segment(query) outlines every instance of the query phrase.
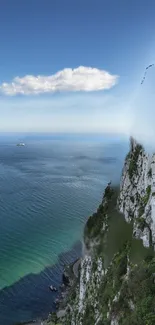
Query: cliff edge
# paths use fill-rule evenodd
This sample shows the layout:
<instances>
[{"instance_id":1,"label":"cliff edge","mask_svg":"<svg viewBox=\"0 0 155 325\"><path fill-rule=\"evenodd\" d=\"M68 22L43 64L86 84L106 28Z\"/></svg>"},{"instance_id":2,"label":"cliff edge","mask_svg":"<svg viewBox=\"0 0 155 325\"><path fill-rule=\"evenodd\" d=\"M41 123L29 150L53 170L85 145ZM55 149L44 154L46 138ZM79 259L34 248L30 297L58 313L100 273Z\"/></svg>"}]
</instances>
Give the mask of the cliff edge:
<instances>
[{"instance_id":1,"label":"cliff edge","mask_svg":"<svg viewBox=\"0 0 155 325\"><path fill-rule=\"evenodd\" d=\"M102 201L96 213L89 217L84 230L84 242L83 257L79 269L79 273L70 290L65 303L66 305L64 310L63 317L58 317L56 323L68 325L151 325L155 324L155 259L154 255L155 235L155 154L151 155L147 154L141 145L131 138L130 145L130 151L126 158L122 174L120 188L112 188L110 182L106 188Z\"/></svg>"}]
</instances>

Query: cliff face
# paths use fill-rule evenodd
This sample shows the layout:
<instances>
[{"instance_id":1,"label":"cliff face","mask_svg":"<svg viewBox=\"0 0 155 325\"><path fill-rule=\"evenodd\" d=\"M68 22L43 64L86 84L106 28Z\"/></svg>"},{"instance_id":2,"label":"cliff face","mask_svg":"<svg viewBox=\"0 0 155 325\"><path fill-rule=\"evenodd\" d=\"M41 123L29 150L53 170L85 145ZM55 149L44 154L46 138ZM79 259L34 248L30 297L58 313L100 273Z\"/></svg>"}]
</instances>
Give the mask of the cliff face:
<instances>
[{"instance_id":1,"label":"cliff face","mask_svg":"<svg viewBox=\"0 0 155 325\"><path fill-rule=\"evenodd\" d=\"M134 225L134 236L143 240L143 244L148 247L155 244L155 154L151 155L147 154L140 145L136 144L135 140L131 140L131 149L126 159L124 167L121 181L120 192L119 209L124 215L126 220L129 222L133 221Z\"/></svg>"},{"instance_id":2,"label":"cliff face","mask_svg":"<svg viewBox=\"0 0 155 325\"><path fill-rule=\"evenodd\" d=\"M126 158L121 179L120 191L117 189L112 189L110 183L106 188L102 202L96 213L88 219L84 232L84 255L81 262L79 276L68 298L65 317L61 319L62 324L81 325L155 325L155 260L154 256L155 234L155 155L149 156L141 146L131 139L131 146L130 151Z\"/></svg>"}]
</instances>

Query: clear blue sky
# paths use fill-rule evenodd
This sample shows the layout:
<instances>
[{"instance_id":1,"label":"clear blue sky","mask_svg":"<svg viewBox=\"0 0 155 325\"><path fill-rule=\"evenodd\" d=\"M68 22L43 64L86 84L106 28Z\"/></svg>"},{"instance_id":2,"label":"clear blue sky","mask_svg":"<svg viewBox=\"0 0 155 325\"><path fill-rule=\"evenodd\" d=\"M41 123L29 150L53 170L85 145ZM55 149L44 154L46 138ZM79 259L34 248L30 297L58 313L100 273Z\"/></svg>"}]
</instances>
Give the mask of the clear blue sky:
<instances>
[{"instance_id":1,"label":"clear blue sky","mask_svg":"<svg viewBox=\"0 0 155 325\"><path fill-rule=\"evenodd\" d=\"M155 0L138 0L134 1L118 0L64 0L28 0L24 1L18 0L5 0L0 3L0 42L1 46L0 55L0 110L1 114L0 131L89 131L107 131L126 132L126 126L133 117L129 112L129 103L139 84L145 68L149 64L155 62L155 44L154 40L155 30ZM94 79L90 75L91 68L96 68ZM106 81L103 70L109 73ZM58 71L62 71L60 76L55 75ZM82 73L79 67L81 66L85 67ZM65 68L73 69L64 73ZM41 79L35 79L39 75Z\"/></svg>"}]
</instances>

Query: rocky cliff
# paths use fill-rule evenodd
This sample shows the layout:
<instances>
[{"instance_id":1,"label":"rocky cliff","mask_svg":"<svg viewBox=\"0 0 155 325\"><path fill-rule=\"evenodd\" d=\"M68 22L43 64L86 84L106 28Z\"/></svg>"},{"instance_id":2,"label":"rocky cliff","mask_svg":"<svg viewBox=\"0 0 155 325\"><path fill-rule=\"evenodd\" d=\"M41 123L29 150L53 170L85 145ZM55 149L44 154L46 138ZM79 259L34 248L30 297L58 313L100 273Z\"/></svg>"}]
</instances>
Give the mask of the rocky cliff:
<instances>
[{"instance_id":1,"label":"rocky cliff","mask_svg":"<svg viewBox=\"0 0 155 325\"><path fill-rule=\"evenodd\" d=\"M84 230L84 243L83 256L79 271L79 277L74 281L66 302L66 307L64 317L59 320L62 324L69 325L151 325L155 324L155 259L154 255L155 235L155 155L148 155L141 146L131 139L130 147L130 151L126 158L122 175L120 189L112 188L110 183L106 188L103 199L97 211L88 220Z\"/></svg>"},{"instance_id":2,"label":"rocky cliff","mask_svg":"<svg viewBox=\"0 0 155 325\"><path fill-rule=\"evenodd\" d=\"M124 215L127 222L133 222L133 235L137 238L141 238L145 247L154 246L155 242L155 154L151 155L147 154L143 149L141 145L137 144L132 138L131 140L131 148L125 162L122 176L120 190L119 209Z\"/></svg>"}]
</instances>

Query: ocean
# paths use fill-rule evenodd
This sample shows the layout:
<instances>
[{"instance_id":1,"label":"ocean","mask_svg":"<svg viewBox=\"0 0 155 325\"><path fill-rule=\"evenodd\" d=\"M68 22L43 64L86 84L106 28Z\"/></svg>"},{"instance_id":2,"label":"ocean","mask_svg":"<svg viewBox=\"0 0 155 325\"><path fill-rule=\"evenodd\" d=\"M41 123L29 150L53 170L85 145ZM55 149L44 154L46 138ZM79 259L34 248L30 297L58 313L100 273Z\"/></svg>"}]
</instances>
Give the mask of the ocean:
<instances>
[{"instance_id":1,"label":"ocean","mask_svg":"<svg viewBox=\"0 0 155 325\"><path fill-rule=\"evenodd\" d=\"M80 253L80 242L82 238L84 225L88 217L94 212L101 201L105 186L110 180L115 184L119 183L123 162L129 146L128 139L117 135L71 135L55 134L51 135L27 134L22 135L16 134L0 135L0 325L12 325L20 322L47 316L50 311L54 310L55 293L50 292L49 285L54 284L59 287L61 280L63 266L76 258ZM15 146L19 142L24 142L26 146L22 147Z\"/></svg>"}]
</instances>

